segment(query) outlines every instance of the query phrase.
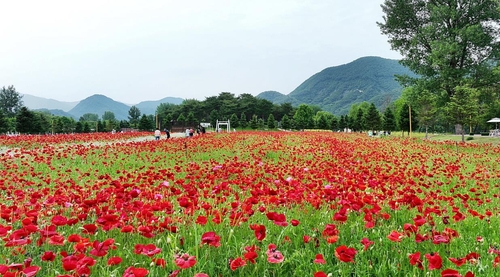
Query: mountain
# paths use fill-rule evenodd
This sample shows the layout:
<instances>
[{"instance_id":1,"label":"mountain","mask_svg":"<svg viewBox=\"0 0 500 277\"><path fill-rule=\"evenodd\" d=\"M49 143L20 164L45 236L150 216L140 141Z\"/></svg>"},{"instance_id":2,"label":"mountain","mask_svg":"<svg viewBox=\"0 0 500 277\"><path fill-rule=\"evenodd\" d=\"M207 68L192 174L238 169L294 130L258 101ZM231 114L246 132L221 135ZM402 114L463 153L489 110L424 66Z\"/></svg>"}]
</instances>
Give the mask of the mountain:
<instances>
[{"instance_id":1,"label":"mountain","mask_svg":"<svg viewBox=\"0 0 500 277\"><path fill-rule=\"evenodd\" d=\"M78 118L77 118L71 114L65 111L58 109L47 109L44 108L40 109L34 109L34 111L40 112L53 115L56 116L61 116L73 118L76 120L78 120Z\"/></svg>"},{"instance_id":2,"label":"mountain","mask_svg":"<svg viewBox=\"0 0 500 277\"><path fill-rule=\"evenodd\" d=\"M364 57L347 64L327 68L310 77L289 94L280 96L275 93L263 92L257 96L278 104L288 101L294 105L301 103L316 105L327 111L337 115L347 114L351 106L356 103L367 102L372 102L379 108L397 99L401 94L402 88L395 79L395 75L406 75L415 76L412 72L397 61L378 57Z\"/></svg>"},{"instance_id":3,"label":"mountain","mask_svg":"<svg viewBox=\"0 0 500 277\"><path fill-rule=\"evenodd\" d=\"M157 107L162 103L169 103L179 105L185 100L181 98L171 97L167 97L160 100L154 101L144 101L137 104L135 106L140 110L141 114L155 114L156 110Z\"/></svg>"},{"instance_id":4,"label":"mountain","mask_svg":"<svg viewBox=\"0 0 500 277\"><path fill-rule=\"evenodd\" d=\"M115 101L112 99L103 95L97 94L89 97L85 99L80 101L77 105L68 112L78 119L84 114L88 113L97 114L101 119L104 114L107 111L113 112L117 120L128 120L128 111L130 110L130 106L127 105L120 102Z\"/></svg>"},{"instance_id":5,"label":"mountain","mask_svg":"<svg viewBox=\"0 0 500 277\"><path fill-rule=\"evenodd\" d=\"M282 94L282 93L275 91L266 91L261 93L257 96L257 97L265 99L274 103L280 104L285 103L290 103L295 106L300 104L300 101L291 96Z\"/></svg>"},{"instance_id":6,"label":"mountain","mask_svg":"<svg viewBox=\"0 0 500 277\"><path fill-rule=\"evenodd\" d=\"M44 109L53 110L58 109L66 112L70 110L78 104L78 102L64 102L52 99L48 99L31 95L29 94L22 94L22 100L25 106L33 110L40 109Z\"/></svg>"}]
</instances>

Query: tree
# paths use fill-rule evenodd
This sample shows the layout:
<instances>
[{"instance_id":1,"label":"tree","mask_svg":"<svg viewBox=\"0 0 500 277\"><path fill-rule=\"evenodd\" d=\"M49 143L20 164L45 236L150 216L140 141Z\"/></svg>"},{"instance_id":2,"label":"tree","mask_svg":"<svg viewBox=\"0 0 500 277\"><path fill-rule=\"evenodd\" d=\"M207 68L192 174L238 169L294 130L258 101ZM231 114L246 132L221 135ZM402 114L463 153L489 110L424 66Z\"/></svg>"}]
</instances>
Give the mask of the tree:
<instances>
[{"instance_id":1,"label":"tree","mask_svg":"<svg viewBox=\"0 0 500 277\"><path fill-rule=\"evenodd\" d=\"M191 111L190 111L187 116L186 120L188 124L194 124L192 123L198 124L198 120L195 117L193 112Z\"/></svg>"},{"instance_id":2,"label":"tree","mask_svg":"<svg viewBox=\"0 0 500 277\"><path fill-rule=\"evenodd\" d=\"M402 131L402 136L404 136L404 131L410 132L410 108L408 104L406 103L405 102L399 111L399 126ZM414 109L411 109L411 124L412 130L415 129L416 125L416 118Z\"/></svg>"},{"instance_id":3,"label":"tree","mask_svg":"<svg viewBox=\"0 0 500 277\"><path fill-rule=\"evenodd\" d=\"M253 114L251 119L249 123L250 128L254 130L258 128L258 120L257 115Z\"/></svg>"},{"instance_id":4,"label":"tree","mask_svg":"<svg viewBox=\"0 0 500 277\"><path fill-rule=\"evenodd\" d=\"M75 133L83 133L83 125L81 121L77 121L79 122L76 122L75 127Z\"/></svg>"},{"instance_id":5,"label":"tree","mask_svg":"<svg viewBox=\"0 0 500 277\"><path fill-rule=\"evenodd\" d=\"M364 117L364 121L367 129L371 130L372 131L378 130L381 126L381 117L379 112L375 106L372 102L367 112Z\"/></svg>"},{"instance_id":6,"label":"tree","mask_svg":"<svg viewBox=\"0 0 500 277\"><path fill-rule=\"evenodd\" d=\"M339 120L338 127L341 131L345 131L343 130L347 128L347 125L346 120L344 115L341 115Z\"/></svg>"},{"instance_id":7,"label":"tree","mask_svg":"<svg viewBox=\"0 0 500 277\"><path fill-rule=\"evenodd\" d=\"M5 87L5 86L0 89L0 110L8 117L14 117L23 105L22 96L16 90L13 85L10 86L6 88Z\"/></svg>"},{"instance_id":8,"label":"tree","mask_svg":"<svg viewBox=\"0 0 500 277\"><path fill-rule=\"evenodd\" d=\"M265 122L263 118L258 118L257 124L259 129L261 130L265 128Z\"/></svg>"},{"instance_id":9,"label":"tree","mask_svg":"<svg viewBox=\"0 0 500 277\"><path fill-rule=\"evenodd\" d=\"M270 114L269 115L267 121L267 127L270 129L274 129L276 127L275 120L275 119L272 113Z\"/></svg>"},{"instance_id":10,"label":"tree","mask_svg":"<svg viewBox=\"0 0 500 277\"><path fill-rule=\"evenodd\" d=\"M384 112L383 116L383 120L382 127L384 131L390 132L396 130L396 122L394 114L391 108L389 106Z\"/></svg>"},{"instance_id":11,"label":"tree","mask_svg":"<svg viewBox=\"0 0 500 277\"><path fill-rule=\"evenodd\" d=\"M113 112L109 111L105 111L102 117L102 120L106 121L107 120L115 120L116 118L115 119L115 114Z\"/></svg>"},{"instance_id":12,"label":"tree","mask_svg":"<svg viewBox=\"0 0 500 277\"><path fill-rule=\"evenodd\" d=\"M293 117L294 120L297 128L300 129L312 128L314 125L313 117L314 117L313 109L308 105L304 104L300 104Z\"/></svg>"},{"instance_id":13,"label":"tree","mask_svg":"<svg viewBox=\"0 0 500 277\"><path fill-rule=\"evenodd\" d=\"M246 114L243 111L240 116L239 123L243 129L244 128L248 125Z\"/></svg>"},{"instance_id":14,"label":"tree","mask_svg":"<svg viewBox=\"0 0 500 277\"><path fill-rule=\"evenodd\" d=\"M236 128L240 127L239 126L239 121L237 115L233 113L230 118L230 121L231 127Z\"/></svg>"},{"instance_id":15,"label":"tree","mask_svg":"<svg viewBox=\"0 0 500 277\"><path fill-rule=\"evenodd\" d=\"M419 78L398 77L399 81L404 84L414 84L416 80L425 81L426 88L436 92L445 90L450 98L455 94L455 88L466 81L474 87L487 86L499 81L494 77L493 68L497 65L491 61L496 61L495 56L500 52L500 33L497 29L500 23L499 0L484 0L478 1L460 0L440 1L418 0L407 1L397 0L385 0L382 9L385 14L383 23L377 22L381 32L389 37L389 42L394 50L399 51L402 56L401 63L417 74Z\"/></svg>"},{"instance_id":16,"label":"tree","mask_svg":"<svg viewBox=\"0 0 500 277\"><path fill-rule=\"evenodd\" d=\"M16 116L16 130L21 133L27 134L31 134L32 132L34 119L35 117L34 113L31 111L26 107L21 107L18 112Z\"/></svg>"},{"instance_id":17,"label":"tree","mask_svg":"<svg viewBox=\"0 0 500 277\"><path fill-rule=\"evenodd\" d=\"M184 114L182 113L178 116L177 121L178 122L182 122L180 123L185 124L187 120Z\"/></svg>"},{"instance_id":18,"label":"tree","mask_svg":"<svg viewBox=\"0 0 500 277\"><path fill-rule=\"evenodd\" d=\"M141 114L140 109L135 106L133 106L129 109L128 113L129 115L128 117L129 121L132 126L136 126L136 124L138 124Z\"/></svg>"},{"instance_id":19,"label":"tree","mask_svg":"<svg viewBox=\"0 0 500 277\"><path fill-rule=\"evenodd\" d=\"M466 141L464 137L465 131L465 124L467 123L471 124L473 119L477 114L478 107L478 103L477 99L478 95L478 90L471 88L467 86L462 86L455 88L455 94L451 97L449 102L445 106L445 110L448 116L449 121L452 123L461 125L462 142Z\"/></svg>"},{"instance_id":20,"label":"tree","mask_svg":"<svg viewBox=\"0 0 500 277\"><path fill-rule=\"evenodd\" d=\"M353 123L353 127L354 131L359 131L359 132L365 129L364 125L364 113L363 109L359 108L357 111L356 116L351 118L355 119Z\"/></svg>"},{"instance_id":21,"label":"tree","mask_svg":"<svg viewBox=\"0 0 500 277\"><path fill-rule=\"evenodd\" d=\"M286 130L291 129L291 122L287 114L284 114L281 120L281 128Z\"/></svg>"},{"instance_id":22,"label":"tree","mask_svg":"<svg viewBox=\"0 0 500 277\"><path fill-rule=\"evenodd\" d=\"M139 122L138 129L141 131L149 131L153 130L154 126L154 122L145 114L143 114Z\"/></svg>"},{"instance_id":23,"label":"tree","mask_svg":"<svg viewBox=\"0 0 500 277\"><path fill-rule=\"evenodd\" d=\"M318 111L314 117L315 127L319 129L328 130L332 128L332 121L333 121L335 117L331 113L324 111Z\"/></svg>"},{"instance_id":24,"label":"tree","mask_svg":"<svg viewBox=\"0 0 500 277\"><path fill-rule=\"evenodd\" d=\"M80 118L79 121L93 121L95 122L99 120L99 118L98 114L89 113L85 113L87 114L83 114Z\"/></svg>"},{"instance_id":25,"label":"tree","mask_svg":"<svg viewBox=\"0 0 500 277\"><path fill-rule=\"evenodd\" d=\"M0 108L0 133L6 133L8 130L8 122L6 117L3 111Z\"/></svg>"}]
</instances>

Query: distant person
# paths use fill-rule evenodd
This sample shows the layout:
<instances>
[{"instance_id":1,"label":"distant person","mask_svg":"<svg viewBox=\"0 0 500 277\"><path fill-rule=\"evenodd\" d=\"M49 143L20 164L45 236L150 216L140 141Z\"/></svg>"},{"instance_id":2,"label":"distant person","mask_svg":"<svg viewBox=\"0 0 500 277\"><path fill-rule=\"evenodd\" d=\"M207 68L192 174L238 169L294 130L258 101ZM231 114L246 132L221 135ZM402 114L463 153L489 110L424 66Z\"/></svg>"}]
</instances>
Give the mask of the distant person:
<instances>
[{"instance_id":1,"label":"distant person","mask_svg":"<svg viewBox=\"0 0 500 277\"><path fill-rule=\"evenodd\" d=\"M189 130L189 137L193 137L194 135L194 130L195 129L191 128Z\"/></svg>"},{"instance_id":2,"label":"distant person","mask_svg":"<svg viewBox=\"0 0 500 277\"><path fill-rule=\"evenodd\" d=\"M164 130L166 134L167 139L171 138L170 137L170 133L169 129L165 128L165 130Z\"/></svg>"},{"instance_id":3,"label":"distant person","mask_svg":"<svg viewBox=\"0 0 500 277\"><path fill-rule=\"evenodd\" d=\"M186 137L189 137L190 129L186 129L185 133Z\"/></svg>"},{"instance_id":4,"label":"distant person","mask_svg":"<svg viewBox=\"0 0 500 277\"><path fill-rule=\"evenodd\" d=\"M159 129L157 127L154 133L155 139L156 140L160 140L161 133Z\"/></svg>"},{"instance_id":5,"label":"distant person","mask_svg":"<svg viewBox=\"0 0 500 277\"><path fill-rule=\"evenodd\" d=\"M206 133L205 127L202 126L201 129L201 133L204 134Z\"/></svg>"}]
</instances>

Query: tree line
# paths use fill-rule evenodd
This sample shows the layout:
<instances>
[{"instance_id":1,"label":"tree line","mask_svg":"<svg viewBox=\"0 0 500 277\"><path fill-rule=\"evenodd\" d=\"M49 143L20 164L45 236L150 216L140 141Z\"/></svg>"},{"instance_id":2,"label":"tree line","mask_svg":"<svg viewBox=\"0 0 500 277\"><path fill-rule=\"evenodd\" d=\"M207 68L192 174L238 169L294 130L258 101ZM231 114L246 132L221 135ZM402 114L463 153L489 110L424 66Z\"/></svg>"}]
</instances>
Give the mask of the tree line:
<instances>
[{"instance_id":1,"label":"tree line","mask_svg":"<svg viewBox=\"0 0 500 277\"><path fill-rule=\"evenodd\" d=\"M294 108L290 103L276 104L264 99L257 98L249 94L236 95L225 91L216 96L207 97L204 101L192 99L185 100L179 105L167 103L163 103L158 106L154 115L141 114L140 110L135 106L130 107L128 120L116 120L113 112L107 111L101 116L91 113L84 114L77 120L71 117L51 115L48 111L32 111L23 105L22 97L13 86L0 89L0 133L46 134L53 133L78 133L119 131L125 129L130 129L142 131L151 131L157 128L172 128L173 125L194 127L203 122L209 123L214 127L217 120L230 120L232 128L260 130L269 129L318 129L338 131L348 129L355 131L374 130L394 131L405 128L405 120L400 120L392 113L392 108L387 108L384 113L380 113L374 104L365 102L353 105L349 114L338 117L313 105L302 104Z\"/></svg>"}]
</instances>

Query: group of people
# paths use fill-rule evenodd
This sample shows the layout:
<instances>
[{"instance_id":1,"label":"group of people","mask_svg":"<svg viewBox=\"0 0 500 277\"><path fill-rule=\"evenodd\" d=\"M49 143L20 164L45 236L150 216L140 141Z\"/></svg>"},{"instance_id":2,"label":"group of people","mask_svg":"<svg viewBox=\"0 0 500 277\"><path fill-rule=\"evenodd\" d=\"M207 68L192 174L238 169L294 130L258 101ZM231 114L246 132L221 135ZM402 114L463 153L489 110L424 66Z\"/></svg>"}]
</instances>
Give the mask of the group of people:
<instances>
[{"instance_id":1,"label":"group of people","mask_svg":"<svg viewBox=\"0 0 500 277\"><path fill-rule=\"evenodd\" d=\"M193 137L195 132L193 128L188 128L190 129L186 129L186 137ZM155 140L160 140L161 134L161 130L160 132L159 128L156 128L155 133L154 131ZM203 134L206 132L205 127L201 126L199 126L196 131L197 134ZM165 128L164 131L166 135L167 139L171 138L170 137L170 133L169 129Z\"/></svg>"}]
</instances>

